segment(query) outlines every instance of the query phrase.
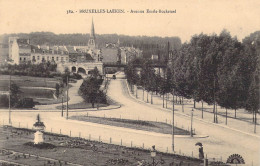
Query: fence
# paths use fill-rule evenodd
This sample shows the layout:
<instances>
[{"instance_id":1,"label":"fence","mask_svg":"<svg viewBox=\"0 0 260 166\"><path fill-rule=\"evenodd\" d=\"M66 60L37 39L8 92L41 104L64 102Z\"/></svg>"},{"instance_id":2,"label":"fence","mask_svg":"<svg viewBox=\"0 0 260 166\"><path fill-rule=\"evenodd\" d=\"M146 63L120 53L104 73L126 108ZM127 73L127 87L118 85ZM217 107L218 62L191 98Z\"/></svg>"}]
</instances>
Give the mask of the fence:
<instances>
[{"instance_id":1,"label":"fence","mask_svg":"<svg viewBox=\"0 0 260 166\"><path fill-rule=\"evenodd\" d=\"M64 131L60 128L50 127L49 128L45 128L45 132L56 134L64 135L72 137L82 138L88 140L100 142L104 143L111 144L128 147L131 148L135 148L142 149L150 151L152 147L149 145L144 144L146 143L140 143L142 144L137 143L136 144L134 140L128 141L126 141L122 139L121 138L119 142L118 139L114 139L113 137L106 138L101 135L97 136L90 133L76 132L71 130L69 131ZM160 145L156 145L156 149L159 153L160 152L179 155L188 157L197 158L194 154L193 150L189 153L184 153L180 150L173 152L172 153L171 147L161 147ZM32 124L25 123L19 122L13 122L11 126L16 128L20 128L33 129L33 128ZM0 126L8 125L9 124L5 121L3 119L0 124Z\"/></svg>"}]
</instances>

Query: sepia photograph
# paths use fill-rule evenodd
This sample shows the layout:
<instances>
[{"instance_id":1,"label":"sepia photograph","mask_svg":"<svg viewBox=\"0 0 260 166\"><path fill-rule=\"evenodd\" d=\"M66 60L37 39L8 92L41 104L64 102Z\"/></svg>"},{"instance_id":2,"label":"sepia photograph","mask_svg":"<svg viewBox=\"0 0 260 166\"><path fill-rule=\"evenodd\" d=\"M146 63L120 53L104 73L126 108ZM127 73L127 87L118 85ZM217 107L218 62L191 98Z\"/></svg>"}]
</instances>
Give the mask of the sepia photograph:
<instances>
[{"instance_id":1,"label":"sepia photograph","mask_svg":"<svg viewBox=\"0 0 260 166\"><path fill-rule=\"evenodd\" d=\"M170 166L260 166L260 122L259 118L260 100L260 0L131 0L0 0L0 166Z\"/></svg>"}]
</instances>

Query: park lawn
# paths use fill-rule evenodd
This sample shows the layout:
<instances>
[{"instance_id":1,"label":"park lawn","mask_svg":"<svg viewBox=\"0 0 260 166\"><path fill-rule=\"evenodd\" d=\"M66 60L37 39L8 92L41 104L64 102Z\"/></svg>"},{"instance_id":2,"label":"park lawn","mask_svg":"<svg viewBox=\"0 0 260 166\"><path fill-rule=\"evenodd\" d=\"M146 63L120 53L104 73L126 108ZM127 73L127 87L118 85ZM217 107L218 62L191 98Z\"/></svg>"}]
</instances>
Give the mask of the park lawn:
<instances>
[{"instance_id":1,"label":"park lawn","mask_svg":"<svg viewBox=\"0 0 260 166\"><path fill-rule=\"evenodd\" d=\"M21 88L23 98L24 97L37 99L38 98L42 98L53 99L53 94L56 93L52 90L46 89L25 89Z\"/></svg>"},{"instance_id":2,"label":"park lawn","mask_svg":"<svg viewBox=\"0 0 260 166\"><path fill-rule=\"evenodd\" d=\"M124 119L116 118L106 118L102 117L86 116L73 116L69 118L72 119L81 121L85 121L95 123L103 124L113 126L129 128L139 130L149 131L154 132L166 134L171 134L172 132L172 125L160 122L147 121L137 120ZM190 133L189 131L179 128L175 127L175 135L189 135Z\"/></svg>"},{"instance_id":3,"label":"park lawn","mask_svg":"<svg viewBox=\"0 0 260 166\"><path fill-rule=\"evenodd\" d=\"M11 83L15 83L16 84L20 87L42 87L55 88L57 82L58 84L59 82L58 78L45 78L39 77L21 76L16 76L12 75L11 78ZM3 91L8 90L9 84L9 75L0 75L0 91Z\"/></svg>"},{"instance_id":4,"label":"park lawn","mask_svg":"<svg viewBox=\"0 0 260 166\"><path fill-rule=\"evenodd\" d=\"M14 83L19 86L21 91L22 91L22 96L28 98L33 98L37 105L38 104L44 105L53 104L57 104L62 102L61 96L57 99L54 98L53 94L55 94L56 83L59 83L60 78L48 78L38 77L24 76L20 76L12 75L11 78L11 83ZM9 80L10 76L8 75L0 75L0 91L8 91L9 89ZM44 88L53 88L51 89L42 89ZM64 91L66 91L66 87L65 86ZM66 100L64 97L64 102L66 102ZM71 80L74 81L75 83L75 80ZM71 85L68 86L71 87Z\"/></svg>"},{"instance_id":5,"label":"park lawn","mask_svg":"<svg viewBox=\"0 0 260 166\"><path fill-rule=\"evenodd\" d=\"M27 156L30 154L31 157L15 159L13 155L0 155L0 159L25 164L39 166L37 165L42 165L51 159L56 161L56 166L59 159L63 164L65 161L83 165L107 165L122 165L127 166L134 165L138 165L138 162L142 162L146 165L151 165L152 161L150 151L148 150L134 147L132 148L110 144L78 138L74 138L62 135L46 133L44 134L45 142L50 143L56 146L54 149L40 149L30 146L24 144L33 140L33 135L34 131L26 129L19 129L8 127L0 127L0 148L11 150L23 153ZM201 160L194 158L172 154L157 152L157 155L155 159L158 162L164 162L164 166L174 162L179 164L181 162L185 165L199 166L202 162ZM39 156L39 159L34 159L36 158L31 156L34 155ZM71 144L67 142L77 142ZM96 147L95 151L92 147L94 146ZM43 159L43 157L47 157L49 159Z\"/></svg>"},{"instance_id":6,"label":"park lawn","mask_svg":"<svg viewBox=\"0 0 260 166\"><path fill-rule=\"evenodd\" d=\"M78 103L76 104L72 104L68 106L70 110L71 109L84 109L93 108L91 103L87 103L83 101L83 102ZM109 105L107 104L99 103L98 106L101 107L105 107ZM56 108L61 110L62 108L62 106L57 106ZM97 108L97 103L95 103L94 108ZM64 108L66 104L65 102L64 106Z\"/></svg>"}]
</instances>

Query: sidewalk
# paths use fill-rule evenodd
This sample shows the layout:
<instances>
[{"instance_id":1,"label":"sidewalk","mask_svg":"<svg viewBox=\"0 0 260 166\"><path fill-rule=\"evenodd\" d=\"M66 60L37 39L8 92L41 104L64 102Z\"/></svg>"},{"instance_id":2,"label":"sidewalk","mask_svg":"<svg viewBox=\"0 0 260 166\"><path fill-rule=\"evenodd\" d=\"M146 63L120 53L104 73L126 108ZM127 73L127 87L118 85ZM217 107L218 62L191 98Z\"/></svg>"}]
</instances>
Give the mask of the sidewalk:
<instances>
[{"instance_id":1,"label":"sidewalk","mask_svg":"<svg viewBox=\"0 0 260 166\"><path fill-rule=\"evenodd\" d=\"M254 133L254 125L252 122L252 114L247 113L243 110L237 110L237 119L234 118L234 110L228 110L228 114L227 125L225 124L226 120L225 113L226 115L226 110L218 106L218 124L216 124L216 125L231 129L235 131L237 131L254 136L260 137L259 127L259 123L257 124L256 128L256 133ZM193 100L191 99L184 99L184 103L183 112L182 111L182 105L180 104L175 104L175 108L177 114L185 116L191 116L191 112L192 108L194 110L193 115L193 117L199 120L210 123L213 123L213 106L208 104L204 102L203 105L204 103L203 120L202 118L201 103L196 103L196 109L193 108ZM135 99L161 109L168 110L172 110L172 96L173 95L169 94L169 98L167 102L167 109L166 106L166 99L165 102L165 108L163 108L163 97L155 94L153 94L153 104L151 104L151 93L148 93L148 99L149 103L147 103L147 93L145 90L144 95L144 101L143 98L143 90L138 88L137 93L137 99L136 96L136 90L133 94L132 92L131 95Z\"/></svg>"}]
</instances>

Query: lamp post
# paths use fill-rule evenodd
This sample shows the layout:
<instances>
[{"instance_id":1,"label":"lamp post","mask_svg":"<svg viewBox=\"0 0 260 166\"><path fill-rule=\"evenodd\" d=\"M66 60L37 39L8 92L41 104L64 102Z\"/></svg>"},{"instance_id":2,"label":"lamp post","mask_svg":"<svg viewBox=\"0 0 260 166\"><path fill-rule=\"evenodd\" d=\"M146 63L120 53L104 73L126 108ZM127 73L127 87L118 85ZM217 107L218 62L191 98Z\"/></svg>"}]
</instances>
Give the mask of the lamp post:
<instances>
[{"instance_id":1,"label":"lamp post","mask_svg":"<svg viewBox=\"0 0 260 166\"><path fill-rule=\"evenodd\" d=\"M68 101L69 87L69 76L67 76L67 109L66 107L67 111L67 114L66 119L68 119Z\"/></svg>"},{"instance_id":2,"label":"lamp post","mask_svg":"<svg viewBox=\"0 0 260 166\"><path fill-rule=\"evenodd\" d=\"M61 116L63 117L63 108L64 110L63 99L64 95L62 93L62 112Z\"/></svg>"},{"instance_id":3,"label":"lamp post","mask_svg":"<svg viewBox=\"0 0 260 166\"><path fill-rule=\"evenodd\" d=\"M174 153L174 136L175 132L174 127L174 90L173 88L172 94L173 98L172 102L173 106L172 111L172 150Z\"/></svg>"},{"instance_id":4,"label":"lamp post","mask_svg":"<svg viewBox=\"0 0 260 166\"><path fill-rule=\"evenodd\" d=\"M11 119L11 74L10 72L9 85L9 124L11 125L12 124Z\"/></svg>"},{"instance_id":5,"label":"lamp post","mask_svg":"<svg viewBox=\"0 0 260 166\"><path fill-rule=\"evenodd\" d=\"M190 136L193 137L193 130L192 126L193 120L193 112L194 110L192 108L191 113L191 129Z\"/></svg>"}]
</instances>

